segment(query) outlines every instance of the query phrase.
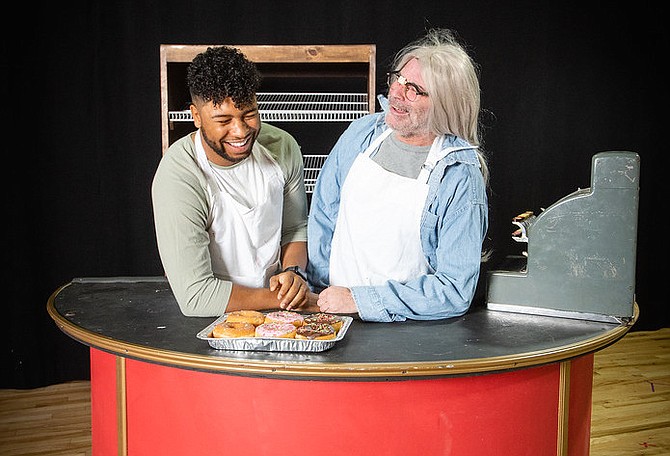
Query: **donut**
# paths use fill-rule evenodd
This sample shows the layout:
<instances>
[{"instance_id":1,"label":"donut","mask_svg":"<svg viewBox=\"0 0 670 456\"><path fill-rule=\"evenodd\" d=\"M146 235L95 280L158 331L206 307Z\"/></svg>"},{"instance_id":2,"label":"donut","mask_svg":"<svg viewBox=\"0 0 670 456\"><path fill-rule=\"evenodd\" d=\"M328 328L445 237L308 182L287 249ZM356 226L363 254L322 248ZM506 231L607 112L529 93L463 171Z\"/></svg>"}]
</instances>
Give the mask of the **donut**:
<instances>
[{"instance_id":1,"label":"donut","mask_svg":"<svg viewBox=\"0 0 670 456\"><path fill-rule=\"evenodd\" d=\"M315 323L313 324L306 324L298 328L297 327L295 339L328 340L336 338L336 332L333 326L325 323Z\"/></svg>"},{"instance_id":2,"label":"donut","mask_svg":"<svg viewBox=\"0 0 670 456\"><path fill-rule=\"evenodd\" d=\"M263 323L255 328L255 336L258 337L287 338L295 338L296 332L296 327L291 323Z\"/></svg>"},{"instance_id":3,"label":"donut","mask_svg":"<svg viewBox=\"0 0 670 456\"><path fill-rule=\"evenodd\" d=\"M249 310L239 310L228 313L225 321L230 323L237 322L249 323L255 326L257 326L263 323L265 319L265 315L259 311Z\"/></svg>"},{"instance_id":4,"label":"donut","mask_svg":"<svg viewBox=\"0 0 670 456\"><path fill-rule=\"evenodd\" d=\"M344 320L341 316L333 314L323 313L318 313L310 315L304 317L304 324L316 324L323 323L331 325L337 333L341 329L343 324Z\"/></svg>"},{"instance_id":5,"label":"donut","mask_svg":"<svg viewBox=\"0 0 670 456\"><path fill-rule=\"evenodd\" d=\"M255 336L255 327L252 323L238 322L229 322L225 321L218 324L212 329L212 337L217 338L230 338L251 337Z\"/></svg>"},{"instance_id":6,"label":"donut","mask_svg":"<svg viewBox=\"0 0 670 456\"><path fill-rule=\"evenodd\" d=\"M292 323L295 327L299 327L303 325L304 319L303 315L295 312L287 311L278 311L274 312L271 312L265 315L265 323Z\"/></svg>"}]
</instances>

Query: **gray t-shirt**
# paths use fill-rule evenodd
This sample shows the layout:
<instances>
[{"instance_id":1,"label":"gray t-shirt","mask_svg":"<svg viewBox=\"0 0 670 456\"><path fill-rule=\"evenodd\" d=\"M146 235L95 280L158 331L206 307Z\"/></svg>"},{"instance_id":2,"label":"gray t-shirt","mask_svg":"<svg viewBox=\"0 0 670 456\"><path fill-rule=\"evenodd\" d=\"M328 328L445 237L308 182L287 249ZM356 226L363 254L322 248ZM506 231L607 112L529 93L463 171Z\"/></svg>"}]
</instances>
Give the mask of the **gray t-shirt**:
<instances>
[{"instance_id":1,"label":"gray t-shirt","mask_svg":"<svg viewBox=\"0 0 670 456\"><path fill-rule=\"evenodd\" d=\"M371 159L388 171L409 178L417 178L421 168L427 157L432 145L424 146L415 146L407 144L397 139L395 135L391 133L382 143L378 151L372 155Z\"/></svg>"}]
</instances>

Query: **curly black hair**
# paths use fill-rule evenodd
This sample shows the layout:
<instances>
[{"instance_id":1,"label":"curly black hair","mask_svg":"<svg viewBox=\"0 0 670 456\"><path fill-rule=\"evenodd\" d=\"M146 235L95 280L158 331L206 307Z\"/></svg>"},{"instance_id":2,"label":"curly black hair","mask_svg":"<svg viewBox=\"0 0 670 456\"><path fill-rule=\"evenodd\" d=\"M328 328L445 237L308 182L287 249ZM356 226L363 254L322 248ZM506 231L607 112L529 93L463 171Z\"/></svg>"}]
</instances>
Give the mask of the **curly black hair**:
<instances>
[{"instance_id":1,"label":"curly black hair","mask_svg":"<svg viewBox=\"0 0 670 456\"><path fill-rule=\"evenodd\" d=\"M192 101L199 98L206 102L212 101L215 105L219 105L229 96L237 108L245 107L252 104L261 81L261 76L255 64L247 59L245 55L235 48L224 46L219 47L210 47L204 52L197 55L189 66L187 72L187 82Z\"/></svg>"}]
</instances>

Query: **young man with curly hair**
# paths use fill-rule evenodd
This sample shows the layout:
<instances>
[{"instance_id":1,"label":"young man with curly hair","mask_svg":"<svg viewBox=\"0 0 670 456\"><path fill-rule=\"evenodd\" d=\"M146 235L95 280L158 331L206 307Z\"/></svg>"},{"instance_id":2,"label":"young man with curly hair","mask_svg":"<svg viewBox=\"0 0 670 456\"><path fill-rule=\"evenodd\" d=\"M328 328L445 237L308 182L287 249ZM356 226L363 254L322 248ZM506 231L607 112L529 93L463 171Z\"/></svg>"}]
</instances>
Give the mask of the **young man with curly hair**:
<instances>
[{"instance_id":1,"label":"young man with curly hair","mask_svg":"<svg viewBox=\"0 0 670 456\"><path fill-rule=\"evenodd\" d=\"M302 272L307 264L306 240L307 202L304 186L302 156L296 140L285 131L261 121L256 96L261 78L256 66L234 47L211 47L195 57L188 69L187 78L191 99L190 109L197 130L174 142L162 157L152 184L152 194L157 242L165 273L183 314L189 316L216 316L236 310L258 310L276 308L315 309L316 296L310 292Z\"/></svg>"}]
</instances>

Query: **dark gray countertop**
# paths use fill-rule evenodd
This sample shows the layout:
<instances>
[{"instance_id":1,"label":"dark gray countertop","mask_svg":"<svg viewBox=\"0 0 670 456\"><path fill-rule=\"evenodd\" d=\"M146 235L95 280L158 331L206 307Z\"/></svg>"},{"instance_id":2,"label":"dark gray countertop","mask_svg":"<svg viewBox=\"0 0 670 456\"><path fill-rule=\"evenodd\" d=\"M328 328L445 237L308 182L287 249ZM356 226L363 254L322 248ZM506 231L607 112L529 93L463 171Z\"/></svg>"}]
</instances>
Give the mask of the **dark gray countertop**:
<instances>
[{"instance_id":1,"label":"dark gray countertop","mask_svg":"<svg viewBox=\"0 0 670 456\"><path fill-rule=\"evenodd\" d=\"M412 321L388 323L372 323L355 319L343 339L326 351L314 353L228 351L212 349L207 342L197 338L196 334L213 322L216 318L186 317L181 313L167 281L162 277L77 278L53 293L47 307L58 326L66 333L85 344L126 357L194 369L254 375L342 377L362 378L371 377L407 377L463 374L512 369L555 362L598 350L622 338L628 328L616 324L487 310L484 305L474 305L463 317L434 321Z\"/></svg>"}]
</instances>

